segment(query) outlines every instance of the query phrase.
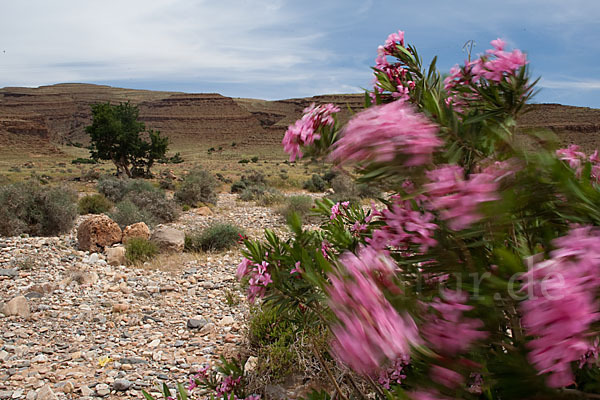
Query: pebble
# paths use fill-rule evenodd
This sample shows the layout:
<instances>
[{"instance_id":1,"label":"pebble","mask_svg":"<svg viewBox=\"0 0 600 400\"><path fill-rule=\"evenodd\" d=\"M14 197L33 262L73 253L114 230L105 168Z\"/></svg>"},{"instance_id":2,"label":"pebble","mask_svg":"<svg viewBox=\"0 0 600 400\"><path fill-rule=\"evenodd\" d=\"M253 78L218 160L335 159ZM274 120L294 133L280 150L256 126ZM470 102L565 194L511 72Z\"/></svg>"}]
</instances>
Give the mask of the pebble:
<instances>
[{"instance_id":1,"label":"pebble","mask_svg":"<svg viewBox=\"0 0 600 400\"><path fill-rule=\"evenodd\" d=\"M190 371L206 363L215 362L227 346L245 346L240 327L249 308L244 301L228 306L225 296L226 292L236 293L242 299L235 276L236 268L242 257L238 247L225 252L194 255L175 255L162 266L138 268L107 264L102 254L77 251L76 229L57 237L0 237L0 305L25 294L20 301L30 307L30 319L0 316L0 399L23 398L30 400L45 400L100 397L137 399L142 398L140 390L154 387L156 379L172 384L186 381ZM192 211L184 212L179 220L169 225L177 229L189 231L205 227L214 222L229 222L242 227L251 238L262 239L265 227L282 236L289 235L284 219L271 209L237 201L237 195L221 194L212 215L202 216ZM14 267L22 260L32 260L33 268L23 272ZM78 217L77 224L87 217Z\"/></svg>"},{"instance_id":2,"label":"pebble","mask_svg":"<svg viewBox=\"0 0 600 400\"><path fill-rule=\"evenodd\" d=\"M113 383L113 390L118 391L126 391L132 386L132 382L126 379L116 379Z\"/></svg>"}]
</instances>

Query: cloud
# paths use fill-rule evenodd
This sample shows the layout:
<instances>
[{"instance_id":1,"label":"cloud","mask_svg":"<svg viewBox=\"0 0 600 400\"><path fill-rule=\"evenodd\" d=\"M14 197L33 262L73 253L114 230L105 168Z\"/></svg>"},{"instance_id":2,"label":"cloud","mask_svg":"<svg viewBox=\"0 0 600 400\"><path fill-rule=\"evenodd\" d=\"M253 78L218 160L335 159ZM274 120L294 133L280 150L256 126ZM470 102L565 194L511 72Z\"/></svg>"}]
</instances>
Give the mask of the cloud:
<instances>
[{"instance_id":1,"label":"cloud","mask_svg":"<svg viewBox=\"0 0 600 400\"><path fill-rule=\"evenodd\" d=\"M539 86L543 88L554 89L560 89L571 90L575 89L580 90L600 90L600 79L576 80L570 79L562 80L558 80L540 79Z\"/></svg>"}]
</instances>

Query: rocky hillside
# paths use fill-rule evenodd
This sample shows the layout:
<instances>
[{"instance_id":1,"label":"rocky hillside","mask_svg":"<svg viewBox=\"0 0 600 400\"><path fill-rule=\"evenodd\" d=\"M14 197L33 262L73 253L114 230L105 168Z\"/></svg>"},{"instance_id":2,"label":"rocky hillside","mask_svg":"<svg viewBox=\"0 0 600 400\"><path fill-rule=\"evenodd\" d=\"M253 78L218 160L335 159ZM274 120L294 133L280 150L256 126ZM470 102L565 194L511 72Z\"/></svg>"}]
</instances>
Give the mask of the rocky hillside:
<instances>
[{"instance_id":1,"label":"rocky hillside","mask_svg":"<svg viewBox=\"0 0 600 400\"><path fill-rule=\"evenodd\" d=\"M44 152L53 151L51 144L88 143L84 129L91 121L90 104L109 101L114 103L129 101L139 106L141 118L149 128L157 130L170 137L173 143L183 145L201 141L205 143L214 141L244 143L256 145L279 145L286 128L302 114L302 110L313 102L319 103L334 102L342 108L342 120L349 118L352 112L360 110L363 104L363 95L327 95L275 101L227 97L217 94L188 94L184 93L126 89L86 84L61 84L36 88L0 88L0 147L6 149L21 147L33 151ZM532 105L531 111L520 120L521 126L527 128L547 128L557 132L563 141L579 143L588 149L600 147L600 110L551 104Z\"/></svg>"}]
</instances>

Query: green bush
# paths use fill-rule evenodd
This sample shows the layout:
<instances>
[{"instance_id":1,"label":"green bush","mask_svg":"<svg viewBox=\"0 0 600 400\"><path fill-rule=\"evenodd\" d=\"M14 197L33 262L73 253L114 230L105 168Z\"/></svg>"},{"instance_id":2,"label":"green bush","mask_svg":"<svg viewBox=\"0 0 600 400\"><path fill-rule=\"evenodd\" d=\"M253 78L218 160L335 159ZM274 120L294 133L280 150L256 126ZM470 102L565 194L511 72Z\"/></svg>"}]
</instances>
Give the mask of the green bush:
<instances>
[{"instance_id":1,"label":"green bush","mask_svg":"<svg viewBox=\"0 0 600 400\"><path fill-rule=\"evenodd\" d=\"M237 162L241 164L246 164L250 162L248 159L242 159Z\"/></svg>"},{"instance_id":2,"label":"green bush","mask_svg":"<svg viewBox=\"0 0 600 400\"><path fill-rule=\"evenodd\" d=\"M303 184L303 188L311 192L321 192L325 191L327 184L325 180L320 176L316 174L313 174L312 177Z\"/></svg>"},{"instance_id":3,"label":"green bush","mask_svg":"<svg viewBox=\"0 0 600 400\"><path fill-rule=\"evenodd\" d=\"M157 190L152 191L142 191L138 193L131 192L126 196L124 200L128 200L137 206L141 210L150 214L157 223L167 223L175 221L179 216L180 211L175 201L166 198L164 192Z\"/></svg>"},{"instance_id":4,"label":"green bush","mask_svg":"<svg viewBox=\"0 0 600 400\"><path fill-rule=\"evenodd\" d=\"M205 203L216 204L217 200L217 193L218 183L214 176L206 170L197 168L191 171L184 179L179 188L174 195L177 200L181 203L193 206L200 202Z\"/></svg>"},{"instance_id":5,"label":"green bush","mask_svg":"<svg viewBox=\"0 0 600 400\"><path fill-rule=\"evenodd\" d=\"M146 210L143 210L129 200L123 200L115 205L114 210L108 214L121 228L139 222L145 222L150 227L156 225L157 221L151 213Z\"/></svg>"},{"instance_id":6,"label":"green bush","mask_svg":"<svg viewBox=\"0 0 600 400\"><path fill-rule=\"evenodd\" d=\"M255 156L250 159L252 163L257 163L259 159L259 157L257 156Z\"/></svg>"},{"instance_id":7,"label":"green bush","mask_svg":"<svg viewBox=\"0 0 600 400\"><path fill-rule=\"evenodd\" d=\"M111 210L113 205L104 195L100 194L96 194L92 195L87 195L79 199L78 206L78 210L79 214L98 214L105 213Z\"/></svg>"},{"instance_id":8,"label":"green bush","mask_svg":"<svg viewBox=\"0 0 600 400\"><path fill-rule=\"evenodd\" d=\"M121 201L127 192L128 179L121 179L111 176L101 176L97 183L97 187L98 191L111 201L116 202Z\"/></svg>"},{"instance_id":9,"label":"green bush","mask_svg":"<svg viewBox=\"0 0 600 400\"><path fill-rule=\"evenodd\" d=\"M233 183L231 187L231 193L240 193L244 190L245 190L247 186L246 182L240 180Z\"/></svg>"},{"instance_id":10,"label":"green bush","mask_svg":"<svg viewBox=\"0 0 600 400\"><path fill-rule=\"evenodd\" d=\"M258 205L266 207L281 203L285 200L285 196L280 192L274 189L269 188L269 190L265 191L256 201Z\"/></svg>"},{"instance_id":11,"label":"green bush","mask_svg":"<svg viewBox=\"0 0 600 400\"><path fill-rule=\"evenodd\" d=\"M45 236L61 234L69 231L73 226L77 213L76 193L71 189L64 187L42 188L38 183L27 182L0 186L0 235L7 236L14 236L22 234L39 235Z\"/></svg>"},{"instance_id":12,"label":"green bush","mask_svg":"<svg viewBox=\"0 0 600 400\"><path fill-rule=\"evenodd\" d=\"M280 316L273 308L257 308L251 311L249 326L249 343L251 347L258 355L257 376L268 376L271 380L276 381L280 380L298 371L298 356L294 348L295 341L297 336L295 326L289 320Z\"/></svg>"},{"instance_id":13,"label":"green bush","mask_svg":"<svg viewBox=\"0 0 600 400\"><path fill-rule=\"evenodd\" d=\"M233 225L226 223L216 223L198 232L193 232L185 236L185 251L204 251L215 250L217 251L229 248L237 243L240 239L240 235L244 234L241 229Z\"/></svg>"},{"instance_id":14,"label":"green bush","mask_svg":"<svg viewBox=\"0 0 600 400\"><path fill-rule=\"evenodd\" d=\"M81 157L74 159L70 162L73 164L97 164L98 162L97 160L86 158L79 158Z\"/></svg>"},{"instance_id":15,"label":"green bush","mask_svg":"<svg viewBox=\"0 0 600 400\"><path fill-rule=\"evenodd\" d=\"M148 181L140 179L117 178L113 176L103 176L98 180L97 187L98 191L112 201L116 203L124 199L129 193L155 192L160 190L154 186Z\"/></svg>"},{"instance_id":16,"label":"green bush","mask_svg":"<svg viewBox=\"0 0 600 400\"><path fill-rule=\"evenodd\" d=\"M313 207L314 202L310 196L300 195L295 195L287 198L283 206L279 209L279 213L287 219L294 213L298 214L301 218L306 216L310 212Z\"/></svg>"},{"instance_id":17,"label":"green bush","mask_svg":"<svg viewBox=\"0 0 600 400\"><path fill-rule=\"evenodd\" d=\"M126 248L126 252L125 256L127 260L131 263L142 262L147 261L151 259L158 253L158 249L157 245L150 241L144 238L132 238L127 241Z\"/></svg>"}]
</instances>

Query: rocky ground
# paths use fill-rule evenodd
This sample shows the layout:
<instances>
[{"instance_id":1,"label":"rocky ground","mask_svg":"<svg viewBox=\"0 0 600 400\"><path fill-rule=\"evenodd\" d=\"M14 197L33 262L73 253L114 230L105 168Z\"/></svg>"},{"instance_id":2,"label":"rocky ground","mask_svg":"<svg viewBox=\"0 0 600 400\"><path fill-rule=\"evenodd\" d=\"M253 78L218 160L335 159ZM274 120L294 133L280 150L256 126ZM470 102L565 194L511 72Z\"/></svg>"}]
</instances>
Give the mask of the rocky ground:
<instances>
[{"instance_id":1,"label":"rocky ground","mask_svg":"<svg viewBox=\"0 0 600 400\"><path fill-rule=\"evenodd\" d=\"M76 229L68 234L58 237L0 237L0 304L21 295L22 316L0 316L0 399L109 398L142 398L141 390L154 391L155 383L183 381L203 364L218 360L219 354L234 354L244 341L244 320L247 307L234 276L236 266L241 258L238 248L223 253L163 256L138 268L108 265L102 254L77 251ZM260 238L264 228L269 227L279 233L287 232L283 219L272 210L249 203L241 203L231 194L222 194L212 215L199 215L193 210L185 213L173 226L185 230L205 226L214 221L227 221L243 227L251 237ZM27 305L31 312L27 318Z\"/></svg>"}]
</instances>

